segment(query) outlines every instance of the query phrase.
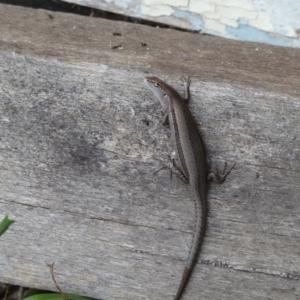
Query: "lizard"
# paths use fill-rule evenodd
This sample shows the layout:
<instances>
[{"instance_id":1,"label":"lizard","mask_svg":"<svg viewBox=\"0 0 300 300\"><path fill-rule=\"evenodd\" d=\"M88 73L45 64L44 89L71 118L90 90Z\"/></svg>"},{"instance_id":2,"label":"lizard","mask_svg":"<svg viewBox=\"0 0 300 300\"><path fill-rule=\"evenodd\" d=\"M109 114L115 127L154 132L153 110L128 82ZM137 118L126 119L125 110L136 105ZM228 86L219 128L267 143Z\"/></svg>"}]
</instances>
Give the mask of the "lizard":
<instances>
[{"instance_id":1,"label":"lizard","mask_svg":"<svg viewBox=\"0 0 300 300\"><path fill-rule=\"evenodd\" d=\"M171 129L172 139L174 141L181 168L176 168L180 173L180 177L184 182L190 184L191 192L195 205L195 231L189 253L179 286L174 300L180 300L190 278L198 257L203 240L206 225L207 211L207 181L213 178L217 179L219 183L222 183L235 165L225 174L226 164L223 172L212 173L207 177L207 168L204 147L195 122L187 104L190 97L189 87L190 85L190 76L185 82L185 89L186 97L184 98L171 86L159 78L150 76L145 78L144 82L148 89L153 92L158 99L162 106L163 120L163 125L169 124Z\"/></svg>"}]
</instances>

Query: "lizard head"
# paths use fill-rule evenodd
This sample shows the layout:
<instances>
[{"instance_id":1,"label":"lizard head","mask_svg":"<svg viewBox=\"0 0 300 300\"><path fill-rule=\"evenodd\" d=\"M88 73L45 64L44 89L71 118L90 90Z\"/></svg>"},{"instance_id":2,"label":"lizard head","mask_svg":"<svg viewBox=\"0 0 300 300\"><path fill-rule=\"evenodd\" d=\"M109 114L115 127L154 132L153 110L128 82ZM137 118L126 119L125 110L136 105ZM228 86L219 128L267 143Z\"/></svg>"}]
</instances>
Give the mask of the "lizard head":
<instances>
[{"instance_id":1,"label":"lizard head","mask_svg":"<svg viewBox=\"0 0 300 300\"><path fill-rule=\"evenodd\" d=\"M166 94L164 87L167 84L163 82L163 81L156 77L146 77L144 80L145 84L155 95L161 103L163 106L164 100L164 98Z\"/></svg>"}]
</instances>

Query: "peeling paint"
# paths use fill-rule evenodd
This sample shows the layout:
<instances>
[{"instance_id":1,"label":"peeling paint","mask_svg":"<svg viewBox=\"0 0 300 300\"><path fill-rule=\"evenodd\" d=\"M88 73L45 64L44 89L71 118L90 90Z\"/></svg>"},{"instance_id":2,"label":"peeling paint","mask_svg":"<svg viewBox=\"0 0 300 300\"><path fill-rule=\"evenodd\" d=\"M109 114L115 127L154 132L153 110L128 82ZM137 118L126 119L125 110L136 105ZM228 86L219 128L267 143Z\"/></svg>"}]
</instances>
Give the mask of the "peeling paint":
<instances>
[{"instance_id":1,"label":"peeling paint","mask_svg":"<svg viewBox=\"0 0 300 300\"><path fill-rule=\"evenodd\" d=\"M205 29L209 30L211 34L212 33L221 33L226 34L226 25L223 24L219 21L218 21L211 19L204 18Z\"/></svg>"},{"instance_id":2,"label":"peeling paint","mask_svg":"<svg viewBox=\"0 0 300 300\"><path fill-rule=\"evenodd\" d=\"M221 23L225 25L232 26L230 27L238 28L239 24L238 26L238 21L236 20L231 19L222 17L219 19L220 23Z\"/></svg>"},{"instance_id":3,"label":"peeling paint","mask_svg":"<svg viewBox=\"0 0 300 300\"><path fill-rule=\"evenodd\" d=\"M142 15L147 15L153 17L164 16L168 16L172 15L175 11L174 9L167 5L156 5L148 6L144 5L141 7L141 11Z\"/></svg>"},{"instance_id":4,"label":"peeling paint","mask_svg":"<svg viewBox=\"0 0 300 300\"><path fill-rule=\"evenodd\" d=\"M201 30L202 32L240 40L255 41L269 43L284 46L299 47L300 43L300 20L299 16L300 8L300 1L290 0L183 0L144 0L140 1L132 0L99 0L110 4L108 6L128 7L128 11L134 12L134 16L141 18L162 22L172 25L194 30Z\"/></svg>"},{"instance_id":5,"label":"peeling paint","mask_svg":"<svg viewBox=\"0 0 300 300\"><path fill-rule=\"evenodd\" d=\"M253 5L252 0L222 0L220 4L224 5L222 6L241 8L245 10L249 10L250 11L254 9Z\"/></svg>"},{"instance_id":6,"label":"peeling paint","mask_svg":"<svg viewBox=\"0 0 300 300\"><path fill-rule=\"evenodd\" d=\"M230 19L237 21L241 18L244 18L248 20L255 19L256 19L258 14L257 12L253 10L253 11L246 10L242 8L237 8L224 6L222 5L218 5L216 9L217 12L218 10L221 14L221 18L222 17Z\"/></svg>"},{"instance_id":7,"label":"peeling paint","mask_svg":"<svg viewBox=\"0 0 300 300\"><path fill-rule=\"evenodd\" d=\"M103 0L107 3L113 3L117 6L123 9L127 9L132 1L130 0Z\"/></svg>"},{"instance_id":8,"label":"peeling paint","mask_svg":"<svg viewBox=\"0 0 300 300\"><path fill-rule=\"evenodd\" d=\"M175 7L179 7L182 6L184 7L188 5L188 0L144 0L144 4L147 6L156 5L167 5Z\"/></svg>"},{"instance_id":9,"label":"peeling paint","mask_svg":"<svg viewBox=\"0 0 300 300\"><path fill-rule=\"evenodd\" d=\"M281 25L278 29L278 31L279 33L288 37L297 38L298 36L298 35L294 29L289 25Z\"/></svg>"},{"instance_id":10,"label":"peeling paint","mask_svg":"<svg viewBox=\"0 0 300 300\"><path fill-rule=\"evenodd\" d=\"M203 1L191 0L189 5L188 10L194 13L203 14L201 13L208 12L215 12L215 4L209 2Z\"/></svg>"},{"instance_id":11,"label":"peeling paint","mask_svg":"<svg viewBox=\"0 0 300 300\"><path fill-rule=\"evenodd\" d=\"M249 25L248 21L243 19L239 20L239 25L238 29L231 27L227 27L227 31L233 36L234 36L238 39L248 41L253 41L255 38L255 41L260 42L267 43L275 45L290 47L300 47L300 41L294 40L290 38L284 37L276 37L276 33L271 36L268 33L253 27Z\"/></svg>"},{"instance_id":12,"label":"peeling paint","mask_svg":"<svg viewBox=\"0 0 300 300\"><path fill-rule=\"evenodd\" d=\"M188 11L184 10L177 10L173 15L178 18L181 18L187 20L191 25L191 29L197 31L203 31L204 29L204 24L201 18L199 18L199 16L192 13Z\"/></svg>"},{"instance_id":13,"label":"peeling paint","mask_svg":"<svg viewBox=\"0 0 300 300\"><path fill-rule=\"evenodd\" d=\"M274 26L271 22L269 15L264 12L259 12L256 18L257 19L253 19L249 20L249 24L253 27L267 32L274 32L275 30Z\"/></svg>"}]
</instances>

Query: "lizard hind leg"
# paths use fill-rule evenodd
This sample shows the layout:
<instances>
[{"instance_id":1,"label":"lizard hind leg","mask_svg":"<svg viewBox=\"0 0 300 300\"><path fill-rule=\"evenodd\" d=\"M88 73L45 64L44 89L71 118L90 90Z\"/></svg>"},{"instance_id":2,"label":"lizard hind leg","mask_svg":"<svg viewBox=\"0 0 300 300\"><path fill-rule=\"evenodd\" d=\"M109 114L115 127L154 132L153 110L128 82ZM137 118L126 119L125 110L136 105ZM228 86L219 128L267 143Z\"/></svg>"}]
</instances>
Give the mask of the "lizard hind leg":
<instances>
[{"instance_id":1,"label":"lizard hind leg","mask_svg":"<svg viewBox=\"0 0 300 300\"><path fill-rule=\"evenodd\" d=\"M171 171L171 178L172 180L172 176L173 172L176 176L178 176L181 181L186 184L190 183L189 182L188 179L181 169L180 168L176 166L174 158L172 158L169 154L169 165L165 165L160 168L153 173L153 175L157 173L162 170L162 169L167 168Z\"/></svg>"},{"instance_id":2,"label":"lizard hind leg","mask_svg":"<svg viewBox=\"0 0 300 300\"><path fill-rule=\"evenodd\" d=\"M225 181L227 177L234 168L236 164L234 163L232 167L226 172L227 166L227 162L225 162L223 170L221 172L217 167L217 171L216 173L212 173L214 172L208 174L207 179L209 181L217 182L217 183L221 184Z\"/></svg>"}]
</instances>

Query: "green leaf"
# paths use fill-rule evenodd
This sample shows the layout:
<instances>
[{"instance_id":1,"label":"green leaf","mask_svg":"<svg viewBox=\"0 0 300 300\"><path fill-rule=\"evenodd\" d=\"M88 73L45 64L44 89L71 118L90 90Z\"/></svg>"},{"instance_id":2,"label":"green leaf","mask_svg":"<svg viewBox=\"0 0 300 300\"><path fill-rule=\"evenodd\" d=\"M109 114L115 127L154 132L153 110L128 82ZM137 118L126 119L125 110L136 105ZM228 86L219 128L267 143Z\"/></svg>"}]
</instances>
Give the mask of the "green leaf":
<instances>
[{"instance_id":1,"label":"green leaf","mask_svg":"<svg viewBox=\"0 0 300 300\"><path fill-rule=\"evenodd\" d=\"M47 290L31 289L30 288L30 292L24 297L21 299L24 299L31 296L38 294L42 294L49 293Z\"/></svg>"},{"instance_id":2,"label":"green leaf","mask_svg":"<svg viewBox=\"0 0 300 300\"><path fill-rule=\"evenodd\" d=\"M0 227L0 237L9 227L9 226L15 222L14 220L10 220L7 215L6 215L2 221L1 220Z\"/></svg>"},{"instance_id":3,"label":"green leaf","mask_svg":"<svg viewBox=\"0 0 300 300\"><path fill-rule=\"evenodd\" d=\"M69 300L93 300L92 298L84 297L75 295L67 294L66 295Z\"/></svg>"},{"instance_id":4,"label":"green leaf","mask_svg":"<svg viewBox=\"0 0 300 300\"><path fill-rule=\"evenodd\" d=\"M37 294L23 298L23 300L63 300L64 298L64 296L60 294L56 293L46 293L44 294ZM68 294L66 294L66 297L70 300L93 300L90 298L84 297Z\"/></svg>"}]
</instances>

